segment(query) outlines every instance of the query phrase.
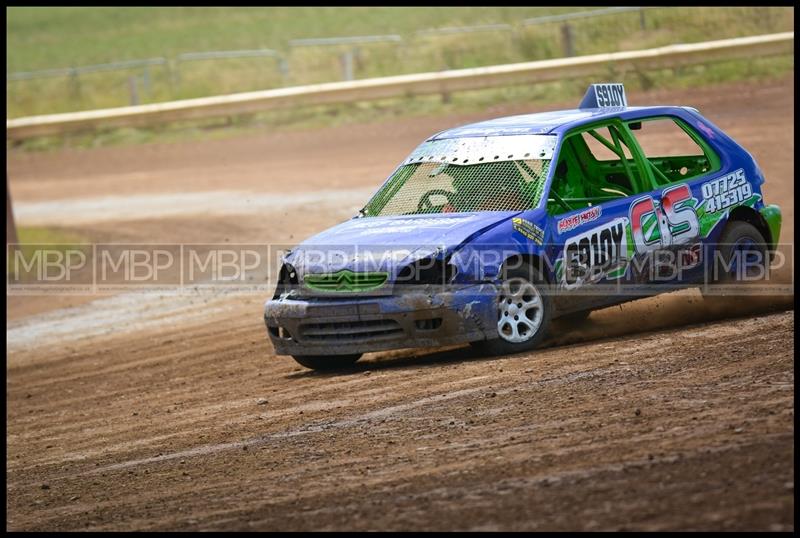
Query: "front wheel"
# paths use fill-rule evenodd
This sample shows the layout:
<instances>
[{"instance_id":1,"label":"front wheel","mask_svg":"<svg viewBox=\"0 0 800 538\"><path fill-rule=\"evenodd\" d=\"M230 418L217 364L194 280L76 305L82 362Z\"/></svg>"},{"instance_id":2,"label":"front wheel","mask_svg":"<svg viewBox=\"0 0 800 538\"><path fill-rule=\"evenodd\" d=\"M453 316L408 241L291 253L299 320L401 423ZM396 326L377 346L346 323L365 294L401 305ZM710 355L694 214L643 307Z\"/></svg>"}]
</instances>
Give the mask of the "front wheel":
<instances>
[{"instance_id":1,"label":"front wheel","mask_svg":"<svg viewBox=\"0 0 800 538\"><path fill-rule=\"evenodd\" d=\"M473 346L488 354L499 355L523 352L537 347L546 337L550 324L552 312L552 300L547 282L540 270L524 263L520 268L507 271L504 275L499 287L495 305L497 312L497 337L489 340L473 342Z\"/></svg>"},{"instance_id":2,"label":"front wheel","mask_svg":"<svg viewBox=\"0 0 800 538\"><path fill-rule=\"evenodd\" d=\"M577 325L582 323L588 319L593 310L591 308L586 310L581 310L573 312L560 316L557 318L559 322L566 323L572 325Z\"/></svg>"},{"instance_id":3,"label":"front wheel","mask_svg":"<svg viewBox=\"0 0 800 538\"><path fill-rule=\"evenodd\" d=\"M294 360L307 368L315 370L334 370L345 369L351 366L361 358L362 354L350 354L346 355L293 355Z\"/></svg>"}]
</instances>

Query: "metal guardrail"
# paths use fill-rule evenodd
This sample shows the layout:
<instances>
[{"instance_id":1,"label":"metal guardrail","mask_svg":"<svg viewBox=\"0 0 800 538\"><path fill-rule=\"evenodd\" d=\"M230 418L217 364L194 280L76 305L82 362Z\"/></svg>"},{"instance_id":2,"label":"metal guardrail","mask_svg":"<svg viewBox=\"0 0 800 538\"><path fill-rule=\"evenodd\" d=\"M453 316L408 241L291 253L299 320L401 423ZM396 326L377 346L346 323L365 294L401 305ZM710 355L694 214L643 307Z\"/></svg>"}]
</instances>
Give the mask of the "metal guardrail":
<instances>
[{"instance_id":1,"label":"metal guardrail","mask_svg":"<svg viewBox=\"0 0 800 538\"><path fill-rule=\"evenodd\" d=\"M75 74L77 73L77 68L59 68L60 69L37 70L39 71L19 72L11 73L7 74L7 81L23 80L27 80L39 78L58 77L63 77Z\"/></svg>"},{"instance_id":2,"label":"metal guardrail","mask_svg":"<svg viewBox=\"0 0 800 538\"><path fill-rule=\"evenodd\" d=\"M428 29L417 31L415 35L420 36L427 36L464 33L481 32L503 30L511 30L512 26L509 24L489 24L483 25L457 27L450 27L434 29Z\"/></svg>"},{"instance_id":3,"label":"metal guardrail","mask_svg":"<svg viewBox=\"0 0 800 538\"><path fill-rule=\"evenodd\" d=\"M401 35L392 34L390 35L358 36L344 37L320 38L294 39L289 41L289 47L310 46L318 46L335 45L368 43L381 42L403 42Z\"/></svg>"},{"instance_id":4,"label":"metal guardrail","mask_svg":"<svg viewBox=\"0 0 800 538\"><path fill-rule=\"evenodd\" d=\"M177 56L175 62L175 73L176 81L180 76L180 64L183 62L248 58L262 58L266 57L273 58L277 61L278 68L282 76L286 77L288 74L288 62L285 56L281 52L271 49L249 49L245 50L219 51L197 52L184 53Z\"/></svg>"},{"instance_id":5,"label":"metal guardrail","mask_svg":"<svg viewBox=\"0 0 800 538\"><path fill-rule=\"evenodd\" d=\"M792 53L794 46L794 31L775 34L728 39L690 44L680 44L635 51L628 51L494 66L310 85L136 106L61 114L37 116L7 120L7 139L18 139L98 128L129 126L144 126L179 120L196 119L255 112L282 107L347 102L478 89L524 83L529 84L599 74L606 76L611 68L619 72L648 69L661 69L730 59Z\"/></svg>"},{"instance_id":6,"label":"metal guardrail","mask_svg":"<svg viewBox=\"0 0 800 538\"><path fill-rule=\"evenodd\" d=\"M291 48L297 47L318 46L333 46L350 45L350 48L346 50L341 54L340 59L342 66L343 80L350 81L354 79L356 56L358 52L358 45L369 43L389 42L398 43L403 43L403 39L401 35L392 34L388 35L357 36L343 37L321 38L296 39L288 41Z\"/></svg>"},{"instance_id":7,"label":"metal guardrail","mask_svg":"<svg viewBox=\"0 0 800 538\"><path fill-rule=\"evenodd\" d=\"M533 25L567 21L576 19L615 14L633 11L640 11L650 7L635 7L627 6L625 7L615 7L576 12L567 13L559 15L544 16L526 19L521 22L522 25Z\"/></svg>"},{"instance_id":8,"label":"metal guardrail","mask_svg":"<svg viewBox=\"0 0 800 538\"><path fill-rule=\"evenodd\" d=\"M177 56L177 61L187 61L217 59L231 59L247 57L274 57L281 58L284 56L279 52L272 49L250 49L248 50L220 51L198 52L183 53Z\"/></svg>"},{"instance_id":9,"label":"metal guardrail","mask_svg":"<svg viewBox=\"0 0 800 538\"><path fill-rule=\"evenodd\" d=\"M115 70L130 69L155 65L165 65L168 63L166 59L160 57L147 59L124 61L92 65L67 68L25 72L19 72L7 74L7 81L18 80L25 80L38 78L59 77L74 75L78 75L95 72Z\"/></svg>"}]
</instances>

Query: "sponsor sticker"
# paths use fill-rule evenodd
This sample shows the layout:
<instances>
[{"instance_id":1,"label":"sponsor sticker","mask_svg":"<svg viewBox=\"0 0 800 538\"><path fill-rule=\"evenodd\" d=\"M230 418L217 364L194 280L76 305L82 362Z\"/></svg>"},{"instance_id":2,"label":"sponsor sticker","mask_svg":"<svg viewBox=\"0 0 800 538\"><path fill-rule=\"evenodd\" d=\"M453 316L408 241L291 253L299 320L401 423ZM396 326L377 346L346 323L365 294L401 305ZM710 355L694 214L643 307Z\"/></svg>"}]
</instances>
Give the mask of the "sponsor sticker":
<instances>
[{"instance_id":1,"label":"sponsor sticker","mask_svg":"<svg viewBox=\"0 0 800 538\"><path fill-rule=\"evenodd\" d=\"M539 245L543 244L544 233L542 229L528 220L518 217L514 217L512 220L514 230L520 233L527 238L533 241Z\"/></svg>"},{"instance_id":2,"label":"sponsor sticker","mask_svg":"<svg viewBox=\"0 0 800 538\"><path fill-rule=\"evenodd\" d=\"M474 219L473 215L464 217L448 217L426 218L404 219L362 219L359 221L347 223L349 228L354 229L363 229L378 228L382 231L387 231L404 230L410 227L415 228L450 228L464 223Z\"/></svg>"},{"instance_id":3,"label":"sponsor sticker","mask_svg":"<svg viewBox=\"0 0 800 538\"><path fill-rule=\"evenodd\" d=\"M681 184L662 190L660 203L651 196L646 195L634 201L629 208L629 216L634 244L637 253L641 254L676 245L689 243L700 235L700 224L694 206L695 200L688 185Z\"/></svg>"},{"instance_id":4,"label":"sponsor sticker","mask_svg":"<svg viewBox=\"0 0 800 538\"><path fill-rule=\"evenodd\" d=\"M601 216L602 211L601 206L595 206L578 213L559 220L557 223L557 227L558 233L562 233L570 231L582 225L595 220Z\"/></svg>"},{"instance_id":5,"label":"sponsor sticker","mask_svg":"<svg viewBox=\"0 0 800 538\"><path fill-rule=\"evenodd\" d=\"M621 217L574 236L566 240L564 250L564 263L563 284L566 289L573 289L585 284L596 282L604 277L613 278L621 277L627 264L627 243L626 230L628 219Z\"/></svg>"},{"instance_id":6,"label":"sponsor sticker","mask_svg":"<svg viewBox=\"0 0 800 538\"><path fill-rule=\"evenodd\" d=\"M752 187L747 181L745 175L744 170L740 168L734 172L718 178L714 179L702 184L701 189L706 212L711 213L722 211L747 200L752 194Z\"/></svg>"}]
</instances>

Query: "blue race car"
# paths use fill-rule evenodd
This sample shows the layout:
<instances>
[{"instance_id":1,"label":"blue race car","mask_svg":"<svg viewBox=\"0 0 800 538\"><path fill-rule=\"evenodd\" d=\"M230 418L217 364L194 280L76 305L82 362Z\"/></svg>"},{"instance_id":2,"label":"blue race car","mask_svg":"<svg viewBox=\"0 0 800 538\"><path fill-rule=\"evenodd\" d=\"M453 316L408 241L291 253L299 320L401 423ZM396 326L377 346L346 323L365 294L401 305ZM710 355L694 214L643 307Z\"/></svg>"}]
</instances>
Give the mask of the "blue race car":
<instances>
[{"instance_id":1,"label":"blue race car","mask_svg":"<svg viewBox=\"0 0 800 538\"><path fill-rule=\"evenodd\" d=\"M595 309L681 288L765 278L778 241L781 222L780 208L762 201L763 174L750 153L692 108L677 106L629 107L622 84L592 84L578 109L499 118L443 131L426 140L401 163L356 216L301 243L283 257L275 296L265 304L265 323L276 353L292 355L300 364L313 369L339 368L354 363L364 352L470 343L494 355L530 350L542 342L558 317L575 324Z\"/></svg>"}]
</instances>

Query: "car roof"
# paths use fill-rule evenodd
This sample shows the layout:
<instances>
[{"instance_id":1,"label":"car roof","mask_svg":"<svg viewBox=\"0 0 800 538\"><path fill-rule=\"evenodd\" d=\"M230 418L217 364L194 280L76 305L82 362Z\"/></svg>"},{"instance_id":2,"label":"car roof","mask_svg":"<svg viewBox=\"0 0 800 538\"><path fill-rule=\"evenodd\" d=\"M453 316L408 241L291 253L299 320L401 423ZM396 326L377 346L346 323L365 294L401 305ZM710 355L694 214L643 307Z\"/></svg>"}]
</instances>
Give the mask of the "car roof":
<instances>
[{"instance_id":1,"label":"car roof","mask_svg":"<svg viewBox=\"0 0 800 538\"><path fill-rule=\"evenodd\" d=\"M461 126L442 131L428 139L435 140L453 138L472 137L535 134L561 134L575 127L596 121L618 117L623 120L627 120L650 116L679 114L689 107L665 106L651 106L647 107L621 107L607 108L573 109L502 117Z\"/></svg>"}]
</instances>

